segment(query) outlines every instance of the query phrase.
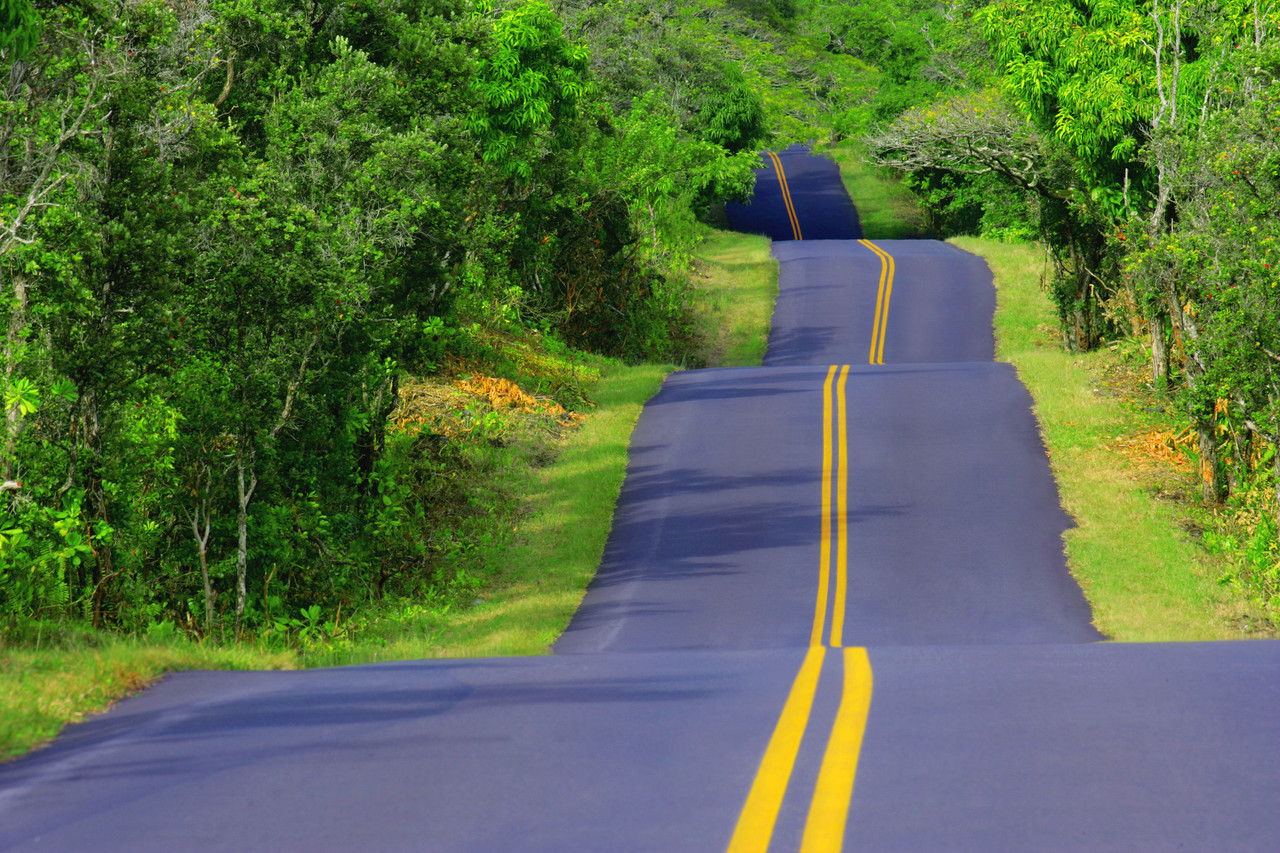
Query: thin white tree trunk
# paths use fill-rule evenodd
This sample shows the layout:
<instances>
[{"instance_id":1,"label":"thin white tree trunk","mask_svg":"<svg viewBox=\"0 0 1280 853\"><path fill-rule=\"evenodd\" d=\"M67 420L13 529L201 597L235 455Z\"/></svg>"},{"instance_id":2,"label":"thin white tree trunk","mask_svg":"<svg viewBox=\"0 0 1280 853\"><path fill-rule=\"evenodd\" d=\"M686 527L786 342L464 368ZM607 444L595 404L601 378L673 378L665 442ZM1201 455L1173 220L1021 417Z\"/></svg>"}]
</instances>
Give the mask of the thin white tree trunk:
<instances>
[{"instance_id":1,"label":"thin white tree trunk","mask_svg":"<svg viewBox=\"0 0 1280 853\"><path fill-rule=\"evenodd\" d=\"M247 515L248 507L257 484L257 478L252 459L246 459L246 455L252 456L252 450L247 454L242 442L237 448L236 455L238 504L237 509L237 538L238 544L236 564L236 594L235 629L237 637L239 637L247 601L247 588L246 584L248 544L247 529ZM248 482L246 485L246 471L248 475Z\"/></svg>"}]
</instances>

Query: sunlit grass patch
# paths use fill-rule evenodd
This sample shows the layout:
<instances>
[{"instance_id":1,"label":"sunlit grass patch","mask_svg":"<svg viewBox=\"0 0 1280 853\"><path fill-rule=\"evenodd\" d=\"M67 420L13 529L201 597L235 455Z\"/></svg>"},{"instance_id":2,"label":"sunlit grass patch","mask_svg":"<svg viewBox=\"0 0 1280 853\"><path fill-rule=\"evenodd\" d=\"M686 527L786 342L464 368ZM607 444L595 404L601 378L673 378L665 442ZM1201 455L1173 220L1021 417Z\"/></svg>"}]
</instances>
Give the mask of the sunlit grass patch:
<instances>
[{"instance_id":1,"label":"sunlit grass patch","mask_svg":"<svg viewBox=\"0 0 1280 853\"><path fill-rule=\"evenodd\" d=\"M717 231L699 247L693 282L700 299L697 311L702 329L701 359L707 367L759 366L764 357L777 290L778 266L770 253L770 243L767 237L723 231Z\"/></svg>"},{"instance_id":2,"label":"sunlit grass patch","mask_svg":"<svg viewBox=\"0 0 1280 853\"><path fill-rule=\"evenodd\" d=\"M819 147L818 152L833 158L839 166L843 182L857 210L866 239L901 239L929 237L926 213L915 197L897 178L886 174L865 162L860 144L855 140L846 140L835 145Z\"/></svg>"},{"instance_id":3,"label":"sunlit grass patch","mask_svg":"<svg viewBox=\"0 0 1280 853\"><path fill-rule=\"evenodd\" d=\"M152 641L117 637L81 631L78 636L53 648L8 648L0 653L0 761L17 756L55 737L64 726L106 709L116 700L144 688L167 672L195 669L288 669L296 666L294 655L282 652L265 652L251 646L221 646L197 644L172 635Z\"/></svg>"}]
</instances>

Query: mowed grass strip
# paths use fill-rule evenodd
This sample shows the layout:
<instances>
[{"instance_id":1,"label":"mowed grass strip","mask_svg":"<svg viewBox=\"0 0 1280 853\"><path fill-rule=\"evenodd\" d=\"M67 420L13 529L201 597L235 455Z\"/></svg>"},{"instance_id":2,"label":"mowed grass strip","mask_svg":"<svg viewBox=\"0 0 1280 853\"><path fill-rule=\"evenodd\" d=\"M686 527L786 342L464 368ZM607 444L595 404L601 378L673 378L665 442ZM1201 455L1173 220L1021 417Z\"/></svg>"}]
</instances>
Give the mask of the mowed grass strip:
<instances>
[{"instance_id":1,"label":"mowed grass strip","mask_svg":"<svg viewBox=\"0 0 1280 853\"><path fill-rule=\"evenodd\" d=\"M1061 347L1055 310L1040 283L1045 266L1043 251L1029 244L1005 244L977 238L955 238L951 243L985 258L994 273L998 302L995 324L998 360L1011 362L1030 391L1065 508L1078 524L1064 535L1068 562L1093 608L1095 625L1111 639L1123 641L1165 641L1235 639L1252 635L1248 627L1253 622L1246 602L1235 600L1217 581L1224 567L1185 532L1188 505L1158 500L1148 476L1115 448L1117 443L1160 427L1169 416L1147 412L1110 392L1101 378L1120 356L1109 348L1087 353L1068 353Z\"/></svg>"},{"instance_id":2,"label":"mowed grass strip","mask_svg":"<svg viewBox=\"0 0 1280 853\"><path fill-rule=\"evenodd\" d=\"M865 238L873 240L922 238L930 236L926 212L911 192L903 187L898 179L865 162L863 147L855 140L846 140L833 145L820 146L816 152L830 157L838 164L843 183L855 205Z\"/></svg>"}]
</instances>

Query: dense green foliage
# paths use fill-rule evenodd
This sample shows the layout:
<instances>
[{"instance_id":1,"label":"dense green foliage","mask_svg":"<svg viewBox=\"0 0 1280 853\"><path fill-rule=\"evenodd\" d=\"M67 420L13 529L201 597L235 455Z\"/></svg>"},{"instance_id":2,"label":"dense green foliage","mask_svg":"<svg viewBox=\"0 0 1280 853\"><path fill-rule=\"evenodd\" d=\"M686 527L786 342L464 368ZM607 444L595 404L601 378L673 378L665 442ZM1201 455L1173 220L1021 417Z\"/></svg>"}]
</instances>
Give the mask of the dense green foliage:
<instances>
[{"instance_id":1,"label":"dense green foliage","mask_svg":"<svg viewBox=\"0 0 1280 853\"><path fill-rule=\"evenodd\" d=\"M523 370L509 352L534 342L554 364L582 362L584 351L634 361L695 359L688 254L720 202L750 194L759 147L859 128L872 92L873 69L853 56L824 49L796 5L778 0L708 0L690 5L511 2L491 6L466 0L193 0L79 0L66 4L13 0L0 9L0 57L9 71L0 104L0 278L5 319L0 507L0 627L19 637L26 619L81 619L134 632L165 623L220 636L294 631L384 596L475 596L469 556L504 500L494 472L511 453L502 416L455 403L453 427L394 417L414 379L466 364L533 383L548 401L582 406L581 386L564 371Z\"/></svg>"},{"instance_id":2,"label":"dense green foliage","mask_svg":"<svg viewBox=\"0 0 1280 853\"><path fill-rule=\"evenodd\" d=\"M0 524L0 612L7 620L68 614L135 629L165 618L194 626L264 626L273 603L282 612L451 581L437 507L457 507L449 473L484 464L485 454L386 430L405 372L429 372L442 355L472 352L482 329L531 327L579 346L633 358L677 355L682 310L677 261L690 236L690 200L749 192L753 157L728 152L719 138L676 132L655 103L616 114L591 79L586 48L566 36L554 11L536 2L490 13L459 0L337 3L124 0L39 7L39 41L7 47L0 255L6 313L4 503Z\"/></svg>"},{"instance_id":3,"label":"dense green foliage","mask_svg":"<svg viewBox=\"0 0 1280 853\"><path fill-rule=\"evenodd\" d=\"M879 163L904 171L933 210L937 229L1001 237L1036 236L1045 245L1054 269L1049 285L1060 313L1064 345L1079 351L1125 336L1146 339L1154 384L1180 398L1199 440L1187 449L1199 462L1205 500L1214 505L1229 495L1239 512L1210 540L1240 555L1240 580L1273 610L1280 607L1280 471L1276 449L1280 434L1280 293L1277 270L1280 113L1280 12L1273 6L1227 0L998 0L951 6L947 37L938 42L938 62L967 70L930 97L916 96L907 109L872 131L867 140ZM916 50L917 41L903 37L902 51Z\"/></svg>"},{"instance_id":4,"label":"dense green foliage","mask_svg":"<svg viewBox=\"0 0 1280 853\"><path fill-rule=\"evenodd\" d=\"M585 403L577 382L526 370L503 348L534 344L565 364L587 351L632 361L696 359L688 254L720 202L748 194L759 147L861 135L878 163L899 169L928 206L933 231L1039 238L1048 250L1065 345L1080 350L1126 334L1147 338L1156 383L1182 400L1196 432L1207 497L1242 509L1212 541L1245 556L1238 579L1265 600L1277 596L1278 280L1276 12L1243 3L1181 5L1138 0L859 3L827 0L698 0L692 3L388 0L333 3L292 0L83 0L67 5L14 0L0 9L0 54L9 71L0 104L0 279L4 312L4 430L0 477L0 620L71 618L134 631L165 622L220 635L297 627L386 596L472 595L467 558L504 496L493 485L506 429L495 413L458 411L464 430L395 420L413 378L471 365L534 383L542 394L571 406Z\"/></svg>"},{"instance_id":5,"label":"dense green foliage","mask_svg":"<svg viewBox=\"0 0 1280 853\"><path fill-rule=\"evenodd\" d=\"M777 143L813 140L860 131L865 123L875 90L876 71L856 56L830 51L824 35L808 26L812 10L783 0L699 0L689 3L655 3L626 0L592 3L581 0L564 0L558 5L569 29L593 47L592 68L606 98L617 110L648 93L660 93L673 120L684 130L734 150L750 150L767 141Z\"/></svg>"}]
</instances>

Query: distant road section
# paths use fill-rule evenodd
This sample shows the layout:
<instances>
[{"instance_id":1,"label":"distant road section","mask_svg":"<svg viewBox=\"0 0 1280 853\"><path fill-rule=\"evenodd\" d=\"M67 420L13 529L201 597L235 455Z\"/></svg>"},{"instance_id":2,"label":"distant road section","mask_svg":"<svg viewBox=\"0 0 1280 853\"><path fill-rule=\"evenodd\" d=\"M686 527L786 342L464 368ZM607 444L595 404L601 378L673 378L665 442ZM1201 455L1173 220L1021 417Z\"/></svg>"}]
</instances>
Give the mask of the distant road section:
<instances>
[{"instance_id":1,"label":"distant road section","mask_svg":"<svg viewBox=\"0 0 1280 853\"><path fill-rule=\"evenodd\" d=\"M803 146L795 145L783 151L766 153L762 158L766 165L757 171L755 195L750 204L729 203L725 209L731 227L739 231L762 234L776 241L802 240L857 239L863 236L856 210L841 181L837 164L828 158L815 157Z\"/></svg>"},{"instance_id":2,"label":"distant road section","mask_svg":"<svg viewBox=\"0 0 1280 853\"><path fill-rule=\"evenodd\" d=\"M773 254L780 264L779 291L765 363L765 367L822 364L989 362L994 359L993 318L996 298L990 272L983 260L948 244L924 240L832 241L804 242L774 242ZM893 261L892 277L881 284L888 272L882 254Z\"/></svg>"},{"instance_id":3,"label":"distant road section","mask_svg":"<svg viewBox=\"0 0 1280 853\"><path fill-rule=\"evenodd\" d=\"M1060 536L1071 522L1062 510L1026 392L1010 366L988 362L851 368L844 381L845 458L833 451L833 466L844 471L847 527L847 596L843 637L848 645L1089 642L1099 639L1087 603L1065 565ZM647 407L633 436L632 459L603 564L570 627L555 646L558 653L806 646L820 577L822 452L824 367L695 371L673 375Z\"/></svg>"}]
</instances>

